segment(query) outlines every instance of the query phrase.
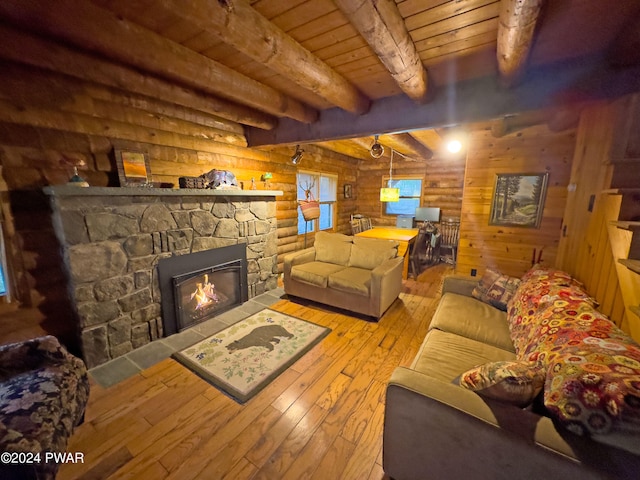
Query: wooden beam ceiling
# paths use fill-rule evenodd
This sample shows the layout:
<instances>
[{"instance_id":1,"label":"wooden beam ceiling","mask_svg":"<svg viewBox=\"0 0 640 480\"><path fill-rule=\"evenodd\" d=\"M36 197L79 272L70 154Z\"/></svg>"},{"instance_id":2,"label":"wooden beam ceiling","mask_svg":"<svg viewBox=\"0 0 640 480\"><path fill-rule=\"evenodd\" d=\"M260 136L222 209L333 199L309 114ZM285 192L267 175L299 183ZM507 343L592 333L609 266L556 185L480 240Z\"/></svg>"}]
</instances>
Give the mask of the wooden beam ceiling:
<instances>
[{"instance_id":1,"label":"wooden beam ceiling","mask_svg":"<svg viewBox=\"0 0 640 480\"><path fill-rule=\"evenodd\" d=\"M6 60L29 65L53 72L63 73L72 77L104 85L155 99L160 99L238 123L263 129L270 129L276 127L277 121L275 117L254 109L191 89L183 87L162 79L145 75L134 69L113 63L82 52L72 50L68 48L0 24L0 58Z\"/></svg>"},{"instance_id":2,"label":"wooden beam ceiling","mask_svg":"<svg viewBox=\"0 0 640 480\"><path fill-rule=\"evenodd\" d=\"M338 109L323 110L318 121L309 125L304 125L282 118L277 128L270 131L263 131L252 128L246 129L249 146L302 142L313 142L422 129L428 129L487 120L506 115L552 107L559 108L571 103L609 99L640 90L640 65L625 69L603 68L601 64L577 61L535 70L527 74L523 82L510 89L501 89L498 79L492 76L447 86L439 87L432 102L426 105L417 105L404 95L385 98L374 102L367 115L355 116ZM400 112L395 115L389 112Z\"/></svg>"},{"instance_id":3,"label":"wooden beam ceiling","mask_svg":"<svg viewBox=\"0 0 640 480\"><path fill-rule=\"evenodd\" d=\"M497 54L498 66L501 78L503 84L509 87L514 85L522 79L526 66L528 57L532 46L535 29L545 0L501 0L497 45Z\"/></svg>"},{"instance_id":4,"label":"wooden beam ceiling","mask_svg":"<svg viewBox=\"0 0 640 480\"><path fill-rule=\"evenodd\" d=\"M416 160L429 159L433 157L433 152L425 145L409 134L404 132L390 135L383 135L379 138L383 144L387 145L395 150Z\"/></svg>"},{"instance_id":5,"label":"wooden beam ceiling","mask_svg":"<svg viewBox=\"0 0 640 480\"><path fill-rule=\"evenodd\" d=\"M57 0L53 6L48 0L5 0L0 3L0 58L118 89L128 101L150 111L167 111L162 100L211 116L205 121L215 124L220 117L234 131L245 125L250 146L323 142L325 147L358 158L367 158L374 133L384 145L413 158L430 158L443 141L437 134L426 136L416 131L507 116L495 132L511 130L530 120L512 115L525 111L609 98L639 89L638 24L640 9L631 2L621 2L610 22L600 22L604 9L599 2L549 2L543 10L544 0L463 0L457 1L329 0L159 0L155 2L122 0ZM547 121L551 129L574 124L577 110L566 109ZM566 23L582 27L577 40L565 42L564 30ZM606 54L613 65L631 68L611 70L600 60ZM364 137L359 144L337 139ZM589 25L599 33L585 38ZM103 90L93 90L95 96L109 95ZM531 57L531 73L525 67ZM155 104L144 97L161 100Z\"/></svg>"},{"instance_id":6,"label":"wooden beam ceiling","mask_svg":"<svg viewBox=\"0 0 640 480\"><path fill-rule=\"evenodd\" d=\"M157 0L161 7L174 12L180 17L206 31L214 34L227 44L258 62L283 75L312 92L351 113L362 114L368 110L371 101L343 77L260 14L244 0L193 0L189 2L178 0Z\"/></svg>"},{"instance_id":7,"label":"wooden beam ceiling","mask_svg":"<svg viewBox=\"0 0 640 480\"><path fill-rule=\"evenodd\" d=\"M121 18L109 11L82 0L57 0L54 9L48 0L3 0L0 4L0 16L29 31L34 29L60 40L74 44L78 48L92 50L118 62L146 70L164 78L250 106L276 116L288 117L307 124L316 120L319 112L294 99L286 96L277 90L243 75L190 49L169 40L153 32Z\"/></svg>"},{"instance_id":8,"label":"wooden beam ceiling","mask_svg":"<svg viewBox=\"0 0 640 480\"><path fill-rule=\"evenodd\" d=\"M375 2L364 0L335 0L336 5L340 8L354 26L373 49L399 86L409 97L419 103L425 103L427 99L427 73L419 56L415 45L406 28L404 20L394 0L379 0Z\"/></svg>"}]
</instances>

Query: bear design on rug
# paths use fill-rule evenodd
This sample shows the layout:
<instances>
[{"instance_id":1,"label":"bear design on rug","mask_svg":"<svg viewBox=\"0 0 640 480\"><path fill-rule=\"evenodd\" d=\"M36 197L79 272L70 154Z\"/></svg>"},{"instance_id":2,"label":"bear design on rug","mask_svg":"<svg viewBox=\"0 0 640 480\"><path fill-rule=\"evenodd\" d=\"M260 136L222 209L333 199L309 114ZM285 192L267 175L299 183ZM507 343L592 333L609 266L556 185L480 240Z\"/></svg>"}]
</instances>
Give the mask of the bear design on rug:
<instances>
[{"instance_id":1,"label":"bear design on rug","mask_svg":"<svg viewBox=\"0 0 640 480\"><path fill-rule=\"evenodd\" d=\"M231 352L255 346L267 348L269 351L273 351L274 347L272 343L277 345L280 341L279 337L291 338L295 336L289 332L283 327L279 325L269 325L258 327L251 331L250 333L226 346L230 353Z\"/></svg>"}]
</instances>

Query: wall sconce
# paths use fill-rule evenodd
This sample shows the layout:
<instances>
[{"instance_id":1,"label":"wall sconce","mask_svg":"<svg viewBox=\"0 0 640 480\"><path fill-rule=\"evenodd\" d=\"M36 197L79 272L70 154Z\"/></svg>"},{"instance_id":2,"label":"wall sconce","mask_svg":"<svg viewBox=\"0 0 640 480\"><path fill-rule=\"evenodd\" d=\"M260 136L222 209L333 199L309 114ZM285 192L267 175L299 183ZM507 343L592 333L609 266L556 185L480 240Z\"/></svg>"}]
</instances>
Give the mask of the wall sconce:
<instances>
[{"instance_id":1,"label":"wall sconce","mask_svg":"<svg viewBox=\"0 0 640 480\"><path fill-rule=\"evenodd\" d=\"M300 145L296 145L296 150L292 157L291 156L291 161L294 165L298 165L300 162L302 158L304 151L305 150L300 149Z\"/></svg>"}]
</instances>

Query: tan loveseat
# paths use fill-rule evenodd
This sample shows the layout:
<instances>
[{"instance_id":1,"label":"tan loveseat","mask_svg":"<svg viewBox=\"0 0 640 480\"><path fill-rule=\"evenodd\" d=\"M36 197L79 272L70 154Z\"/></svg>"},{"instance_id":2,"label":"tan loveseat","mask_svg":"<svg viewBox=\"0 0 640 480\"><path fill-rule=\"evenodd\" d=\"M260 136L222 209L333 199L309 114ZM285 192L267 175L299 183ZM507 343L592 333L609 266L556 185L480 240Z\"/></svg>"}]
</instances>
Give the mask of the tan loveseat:
<instances>
[{"instance_id":1,"label":"tan loveseat","mask_svg":"<svg viewBox=\"0 0 640 480\"><path fill-rule=\"evenodd\" d=\"M318 232L315 237L314 246L288 255L284 259L284 289L287 294L359 313L379 319L400 294L402 287L403 258L397 256L398 242L388 240L354 237L336 233Z\"/></svg>"},{"instance_id":2,"label":"tan loveseat","mask_svg":"<svg viewBox=\"0 0 640 480\"><path fill-rule=\"evenodd\" d=\"M584 436L578 436L559 426L548 416L538 414L536 408L523 408L484 397L473 391L462 388L457 381L463 372L485 363L517 359L511 337L506 313L470 296L479 279L453 276L445 278L443 295L418 354L410 367L399 367L394 371L387 387L383 445L383 465L385 473L394 480L495 479L515 480L520 479L640 479L640 457L628 451L608 446Z\"/></svg>"}]
</instances>

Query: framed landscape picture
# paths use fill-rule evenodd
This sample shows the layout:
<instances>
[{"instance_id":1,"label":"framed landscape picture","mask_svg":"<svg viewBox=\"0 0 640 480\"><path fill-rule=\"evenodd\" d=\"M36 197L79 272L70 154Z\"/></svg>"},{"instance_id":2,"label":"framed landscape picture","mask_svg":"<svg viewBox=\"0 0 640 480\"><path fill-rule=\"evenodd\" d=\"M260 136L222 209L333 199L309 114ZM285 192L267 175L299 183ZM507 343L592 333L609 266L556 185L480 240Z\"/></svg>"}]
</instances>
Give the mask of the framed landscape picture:
<instances>
[{"instance_id":1,"label":"framed landscape picture","mask_svg":"<svg viewBox=\"0 0 640 480\"><path fill-rule=\"evenodd\" d=\"M115 156L119 178L120 185L123 187L128 186L148 186L151 182L151 174L149 164L149 158L147 153L124 150L115 150Z\"/></svg>"},{"instance_id":2,"label":"framed landscape picture","mask_svg":"<svg viewBox=\"0 0 640 480\"><path fill-rule=\"evenodd\" d=\"M493 193L489 225L495 225L538 228L542 217L548 178L548 173L524 173L522 174L497 174Z\"/></svg>"}]
</instances>

